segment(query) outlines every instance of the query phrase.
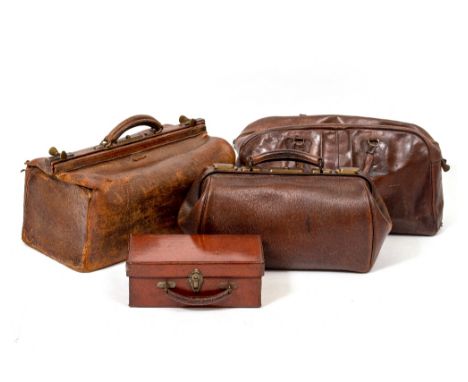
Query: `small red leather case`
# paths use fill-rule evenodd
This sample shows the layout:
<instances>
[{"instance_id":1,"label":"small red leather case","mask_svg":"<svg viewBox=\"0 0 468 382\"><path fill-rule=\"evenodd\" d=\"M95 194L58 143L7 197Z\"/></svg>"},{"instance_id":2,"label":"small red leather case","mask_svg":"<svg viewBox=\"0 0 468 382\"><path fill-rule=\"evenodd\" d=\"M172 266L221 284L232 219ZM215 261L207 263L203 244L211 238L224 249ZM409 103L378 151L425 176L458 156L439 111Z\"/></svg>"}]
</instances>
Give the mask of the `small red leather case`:
<instances>
[{"instance_id":1,"label":"small red leather case","mask_svg":"<svg viewBox=\"0 0 468 382\"><path fill-rule=\"evenodd\" d=\"M129 254L127 262L127 275L129 279L129 306L134 307L261 307L261 278L265 270L261 238L257 235L157 235L145 234L131 236L129 246Z\"/></svg>"}]
</instances>

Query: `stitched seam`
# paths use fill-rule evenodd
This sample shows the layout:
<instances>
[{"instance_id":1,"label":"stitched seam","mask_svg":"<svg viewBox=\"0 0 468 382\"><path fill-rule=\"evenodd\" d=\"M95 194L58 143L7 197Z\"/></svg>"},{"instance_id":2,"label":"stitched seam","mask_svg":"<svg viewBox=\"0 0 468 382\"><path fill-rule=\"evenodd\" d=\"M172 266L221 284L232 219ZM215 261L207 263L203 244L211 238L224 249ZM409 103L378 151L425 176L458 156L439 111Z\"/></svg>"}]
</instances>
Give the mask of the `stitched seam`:
<instances>
[{"instance_id":1,"label":"stitched seam","mask_svg":"<svg viewBox=\"0 0 468 382\"><path fill-rule=\"evenodd\" d=\"M205 186L205 190L207 190L205 198L204 198L201 210L200 217L200 221L197 228L197 233L204 232L205 225L206 221L205 222L206 212L207 208L206 208L208 200L211 195L211 187L210 189L211 182L211 178L208 178Z\"/></svg>"},{"instance_id":2,"label":"stitched seam","mask_svg":"<svg viewBox=\"0 0 468 382\"><path fill-rule=\"evenodd\" d=\"M320 157L324 158L322 157L324 157L323 152L323 131L320 131Z\"/></svg>"},{"instance_id":3,"label":"stitched seam","mask_svg":"<svg viewBox=\"0 0 468 382\"><path fill-rule=\"evenodd\" d=\"M336 136L337 154L337 168L340 168L340 143L339 139L340 139L339 135L339 131L336 131Z\"/></svg>"},{"instance_id":4,"label":"stitched seam","mask_svg":"<svg viewBox=\"0 0 468 382\"><path fill-rule=\"evenodd\" d=\"M434 227L434 231L437 231L437 215L435 205L435 193L436 195L435 189L436 185L435 184L433 173L433 165L431 162L429 166L430 170L430 174L431 190L432 194L431 197L432 211L432 215Z\"/></svg>"},{"instance_id":5,"label":"stitched seam","mask_svg":"<svg viewBox=\"0 0 468 382\"><path fill-rule=\"evenodd\" d=\"M91 224L91 220L89 214L90 209L91 201L95 192L95 190L87 190L89 194L88 197L88 202L86 214L86 237L84 241L84 245L82 251L82 261L81 263L84 270L87 270L87 268L89 260L89 250L90 242L89 242L91 227L90 229ZM82 187L78 185L77 185L75 186Z\"/></svg>"},{"instance_id":6,"label":"stitched seam","mask_svg":"<svg viewBox=\"0 0 468 382\"><path fill-rule=\"evenodd\" d=\"M369 271L372 265L372 261L374 257L374 253L375 245L374 243L375 239L375 233L374 218L372 208L371 200L369 194L369 189L366 187L364 190L364 194L365 194L368 201L368 204L371 220L372 235L371 240L371 250L369 260L369 267L368 269Z\"/></svg>"},{"instance_id":7,"label":"stitched seam","mask_svg":"<svg viewBox=\"0 0 468 382\"><path fill-rule=\"evenodd\" d=\"M28 165L26 169L25 180L24 198L23 205L23 223L22 232L23 240L25 239L26 235L25 223L26 213L26 209L27 203L29 199L29 188L31 173L31 169Z\"/></svg>"}]
</instances>

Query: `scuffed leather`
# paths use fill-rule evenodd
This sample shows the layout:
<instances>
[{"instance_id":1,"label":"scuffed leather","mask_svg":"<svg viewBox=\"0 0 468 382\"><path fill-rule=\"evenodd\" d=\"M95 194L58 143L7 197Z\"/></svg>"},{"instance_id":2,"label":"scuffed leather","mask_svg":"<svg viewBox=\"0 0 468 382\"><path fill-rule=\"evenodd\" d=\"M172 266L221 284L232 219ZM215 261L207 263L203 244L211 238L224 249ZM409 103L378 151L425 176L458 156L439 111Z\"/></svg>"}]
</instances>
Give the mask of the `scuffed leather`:
<instances>
[{"instance_id":1,"label":"scuffed leather","mask_svg":"<svg viewBox=\"0 0 468 382\"><path fill-rule=\"evenodd\" d=\"M385 238L391 229L391 222L387 209L370 182L360 175L314 174L308 172L297 174L271 174L267 173L224 171L210 168L193 185L179 212L179 224L185 233L224 234L259 234L263 241L266 267L270 269L310 269L366 272L370 270Z\"/></svg>"},{"instance_id":2,"label":"scuffed leather","mask_svg":"<svg viewBox=\"0 0 468 382\"><path fill-rule=\"evenodd\" d=\"M181 233L177 223L178 210L193 180L208 166L217 162L233 163L235 158L233 150L226 141L208 136L203 123L193 127L165 125L162 136L152 135L138 142L113 149L91 148L79 151L70 160L58 161L47 158L41 158L28 162L26 172L23 227L22 238L26 244L76 270L84 272L96 270L125 260L128 252L128 238L131 233Z\"/></svg>"},{"instance_id":3,"label":"scuffed leather","mask_svg":"<svg viewBox=\"0 0 468 382\"><path fill-rule=\"evenodd\" d=\"M260 119L247 126L235 141L235 146L239 154L238 165L247 165L249 157L278 149L292 149L301 150L324 159L324 167L334 169L342 167L358 167L369 172L369 176L375 183L387 206L393 222L392 233L430 235L436 234L442 223L443 203L441 165L448 169L442 158L439 146L425 130L416 125L402 122L365 117L334 115L326 115L310 116L303 115L288 117L271 117ZM380 139L372 159L372 164L366 162L369 139ZM302 166L291 161L279 165ZM263 166L278 166L277 162Z\"/></svg>"}]
</instances>

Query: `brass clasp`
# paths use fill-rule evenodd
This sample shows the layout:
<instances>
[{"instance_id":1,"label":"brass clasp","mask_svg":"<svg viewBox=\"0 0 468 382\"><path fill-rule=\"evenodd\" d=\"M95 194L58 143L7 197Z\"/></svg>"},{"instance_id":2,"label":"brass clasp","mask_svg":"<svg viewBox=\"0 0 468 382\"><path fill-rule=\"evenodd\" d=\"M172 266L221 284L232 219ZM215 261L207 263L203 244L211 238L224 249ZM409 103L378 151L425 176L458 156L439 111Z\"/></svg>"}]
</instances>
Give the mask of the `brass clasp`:
<instances>
[{"instance_id":1,"label":"brass clasp","mask_svg":"<svg viewBox=\"0 0 468 382\"><path fill-rule=\"evenodd\" d=\"M336 174L352 175L357 174L359 173L360 169L359 167L343 167L336 170Z\"/></svg>"},{"instance_id":2,"label":"brass clasp","mask_svg":"<svg viewBox=\"0 0 468 382\"><path fill-rule=\"evenodd\" d=\"M234 170L235 168L236 167L232 164L224 163L214 163L213 166L215 170L219 170L223 171Z\"/></svg>"},{"instance_id":3,"label":"brass clasp","mask_svg":"<svg viewBox=\"0 0 468 382\"><path fill-rule=\"evenodd\" d=\"M188 277L188 281L191 288L193 292L199 292L202 286L203 282L203 276L201 272L196 268L195 268Z\"/></svg>"}]
</instances>

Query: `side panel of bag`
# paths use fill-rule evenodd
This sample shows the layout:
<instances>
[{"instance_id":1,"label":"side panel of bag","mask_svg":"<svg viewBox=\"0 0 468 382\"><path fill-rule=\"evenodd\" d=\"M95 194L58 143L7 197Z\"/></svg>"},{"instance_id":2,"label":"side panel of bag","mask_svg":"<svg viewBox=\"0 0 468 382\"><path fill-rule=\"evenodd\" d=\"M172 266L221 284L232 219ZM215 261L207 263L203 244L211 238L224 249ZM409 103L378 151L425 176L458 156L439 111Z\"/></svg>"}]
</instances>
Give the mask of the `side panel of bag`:
<instances>
[{"instance_id":1,"label":"side panel of bag","mask_svg":"<svg viewBox=\"0 0 468 382\"><path fill-rule=\"evenodd\" d=\"M47 175L36 167L28 167L26 171L24 205L24 219L22 235L23 241L30 246L74 269L81 269L83 265L83 255L86 249L87 235L87 226L89 207L93 192L89 189L73 184L67 184Z\"/></svg>"}]
</instances>

